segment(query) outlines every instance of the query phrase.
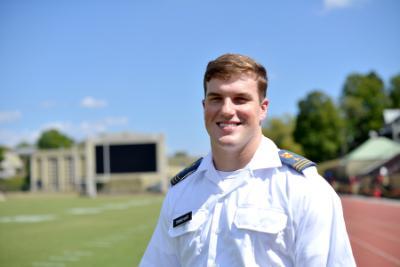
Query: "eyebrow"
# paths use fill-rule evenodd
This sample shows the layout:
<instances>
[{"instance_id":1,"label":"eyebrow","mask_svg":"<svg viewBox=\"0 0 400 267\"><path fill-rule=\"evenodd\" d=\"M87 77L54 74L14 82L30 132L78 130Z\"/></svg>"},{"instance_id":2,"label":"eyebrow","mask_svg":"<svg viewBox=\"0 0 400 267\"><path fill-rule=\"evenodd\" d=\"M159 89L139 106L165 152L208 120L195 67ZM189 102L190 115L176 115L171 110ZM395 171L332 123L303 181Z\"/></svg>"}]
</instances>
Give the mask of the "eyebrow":
<instances>
[{"instance_id":1,"label":"eyebrow","mask_svg":"<svg viewBox=\"0 0 400 267\"><path fill-rule=\"evenodd\" d=\"M221 94L210 92L212 93L207 93L206 98L213 97L221 96Z\"/></svg>"},{"instance_id":2,"label":"eyebrow","mask_svg":"<svg viewBox=\"0 0 400 267\"><path fill-rule=\"evenodd\" d=\"M217 97L221 96L221 94L212 92L208 93L207 92L206 98L211 97ZM239 94L235 94L234 97L251 97L251 95L247 93L237 93Z\"/></svg>"},{"instance_id":3,"label":"eyebrow","mask_svg":"<svg viewBox=\"0 0 400 267\"><path fill-rule=\"evenodd\" d=\"M234 96L238 97L242 97L249 98L252 96L250 94L246 93L240 93Z\"/></svg>"}]
</instances>

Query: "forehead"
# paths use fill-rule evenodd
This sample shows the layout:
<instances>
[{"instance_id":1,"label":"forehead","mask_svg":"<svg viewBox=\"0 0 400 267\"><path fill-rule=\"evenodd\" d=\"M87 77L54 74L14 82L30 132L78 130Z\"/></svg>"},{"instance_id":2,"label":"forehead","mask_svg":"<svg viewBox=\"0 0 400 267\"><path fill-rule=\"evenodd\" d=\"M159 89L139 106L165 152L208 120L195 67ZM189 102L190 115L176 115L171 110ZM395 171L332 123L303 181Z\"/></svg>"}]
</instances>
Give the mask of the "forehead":
<instances>
[{"instance_id":1,"label":"forehead","mask_svg":"<svg viewBox=\"0 0 400 267\"><path fill-rule=\"evenodd\" d=\"M228 78L229 79L213 78L207 82L207 95L211 93L250 93L248 94L258 93L258 86L255 74L235 74Z\"/></svg>"}]
</instances>

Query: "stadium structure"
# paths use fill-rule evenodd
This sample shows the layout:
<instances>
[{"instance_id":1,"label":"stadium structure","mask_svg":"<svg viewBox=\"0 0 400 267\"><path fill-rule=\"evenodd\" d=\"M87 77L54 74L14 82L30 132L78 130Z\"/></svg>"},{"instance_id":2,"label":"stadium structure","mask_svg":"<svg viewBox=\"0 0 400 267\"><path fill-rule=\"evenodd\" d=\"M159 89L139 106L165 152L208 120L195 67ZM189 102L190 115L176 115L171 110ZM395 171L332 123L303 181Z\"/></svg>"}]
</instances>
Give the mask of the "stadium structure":
<instances>
[{"instance_id":1,"label":"stadium structure","mask_svg":"<svg viewBox=\"0 0 400 267\"><path fill-rule=\"evenodd\" d=\"M165 151L165 142L163 134L142 134L123 133L119 134L108 134L88 139L72 148L37 150L32 154L30 163L31 191L56 192L80 192L94 197L98 192L113 193L124 193L141 192L150 190L159 191L165 191L167 187L167 159Z\"/></svg>"}]
</instances>

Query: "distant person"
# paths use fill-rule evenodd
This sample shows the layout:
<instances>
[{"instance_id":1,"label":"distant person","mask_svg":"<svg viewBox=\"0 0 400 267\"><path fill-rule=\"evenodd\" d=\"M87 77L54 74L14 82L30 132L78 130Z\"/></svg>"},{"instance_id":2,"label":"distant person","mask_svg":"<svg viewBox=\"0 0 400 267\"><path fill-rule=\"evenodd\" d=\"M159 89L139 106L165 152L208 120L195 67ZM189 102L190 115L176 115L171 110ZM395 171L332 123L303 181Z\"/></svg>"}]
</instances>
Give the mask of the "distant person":
<instances>
[{"instance_id":1,"label":"distant person","mask_svg":"<svg viewBox=\"0 0 400 267\"><path fill-rule=\"evenodd\" d=\"M176 266L198 267L209 266L234 267L243 266L297 266L301 267L342 266L356 266L352 253L343 217L340 199L331 187L318 173L313 162L287 151L278 149L272 141L262 135L262 120L266 117L269 101L266 97L267 77L265 68L247 56L232 54L225 54L210 62L207 67L204 77L204 96L203 105L205 126L210 137L211 152L180 173L171 180L171 186L163 204L157 226L140 264L141 267Z\"/></svg>"}]
</instances>

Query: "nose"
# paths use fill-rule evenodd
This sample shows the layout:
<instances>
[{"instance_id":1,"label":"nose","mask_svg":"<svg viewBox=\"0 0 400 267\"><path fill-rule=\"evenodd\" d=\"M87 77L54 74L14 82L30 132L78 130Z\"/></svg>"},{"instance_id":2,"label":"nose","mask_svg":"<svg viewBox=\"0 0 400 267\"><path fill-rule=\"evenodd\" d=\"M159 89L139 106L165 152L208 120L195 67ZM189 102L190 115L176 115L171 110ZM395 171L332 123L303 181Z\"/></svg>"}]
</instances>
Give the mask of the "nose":
<instances>
[{"instance_id":1,"label":"nose","mask_svg":"<svg viewBox=\"0 0 400 267\"><path fill-rule=\"evenodd\" d=\"M230 99L228 98L224 100L221 109L221 114L226 116L230 116L234 115L234 105Z\"/></svg>"}]
</instances>

